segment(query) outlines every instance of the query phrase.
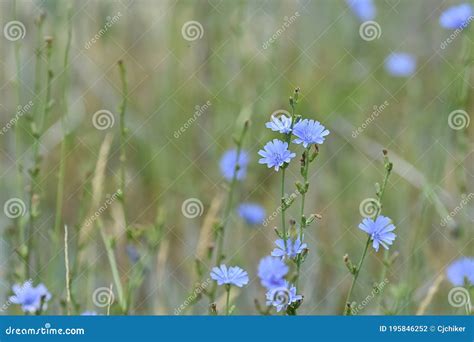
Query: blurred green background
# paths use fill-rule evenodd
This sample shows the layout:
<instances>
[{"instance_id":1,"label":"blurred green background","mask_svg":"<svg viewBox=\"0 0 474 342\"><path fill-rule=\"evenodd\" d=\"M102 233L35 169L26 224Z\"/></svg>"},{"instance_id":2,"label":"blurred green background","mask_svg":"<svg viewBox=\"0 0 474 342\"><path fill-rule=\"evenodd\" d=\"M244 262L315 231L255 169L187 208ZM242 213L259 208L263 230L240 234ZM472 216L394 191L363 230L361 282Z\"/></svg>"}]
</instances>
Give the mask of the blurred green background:
<instances>
[{"instance_id":1,"label":"blurred green background","mask_svg":"<svg viewBox=\"0 0 474 342\"><path fill-rule=\"evenodd\" d=\"M51 102L40 143L38 196L32 199L39 209L31 234L33 252L29 274L35 283L43 282L54 295L47 313L64 314L65 274L62 238L54 231L61 142L66 135L65 183L60 225L69 225L69 258L74 266L71 287L76 313L86 310L105 311L93 305L92 294L97 287L109 287L113 280L103 242L96 227L86 233L80 224L120 187L120 134L119 105L123 97L117 61L122 60L127 70L128 87L126 155L126 229L120 201L114 201L101 216L108 236L112 237L122 283L137 282L129 314L172 314L186 300L196 279L195 262L199 237L206 220L216 221L211 204L218 207L228 187L219 172L219 158L233 145L232 136L239 132L245 119L252 121L244 147L252 155L247 178L239 184L235 202L251 201L261 203L269 215L279 206L279 175L258 163L258 150L276 135L264 126L275 110L288 110L288 98L296 87L302 88L298 113L321 122L331 131L310 171L311 185L307 200L307 211L322 214L322 219L313 224L306 235L309 251L300 282L305 299L300 314L341 314L351 278L342 260L346 252L356 263L367 238L357 227L362 218L358 207L363 200L374 196L374 183L383 181L382 148L387 148L395 169L385 193L383 212L395 222L397 238L391 250L400 254L388 271L384 305L387 313L415 314L430 287L453 259L473 252L474 203L470 200L446 226L441 222L473 189L473 125L454 131L448 124L448 113L461 108L472 114L472 95L460 106L460 93L467 78L467 93L472 94L472 55L462 58L473 37L469 29L442 50L439 45L452 33L438 26L439 14L455 1L427 0L376 1L380 38L365 42L359 34L360 22L344 1L164 1L116 1L1 1L0 15L2 26L13 19L25 24L25 37L16 41L0 38L0 122L3 127L13 118L18 107L33 102L32 108L0 137L0 204L15 197L24 201L27 213L15 220L0 214L0 297L3 303L11 293L11 284L27 280L18 229L29 226L34 137L30 122L46 107L47 71L45 36L51 36ZM256 276L258 261L273 249L277 220L265 227L249 227L234 213L226 231L225 248L231 262L248 270L251 281L236 297L237 314L256 314L254 298L264 301L264 291ZM353 296L358 302L371 293L373 283L379 281L383 254L370 251ZM384 59L392 52L408 52L417 58L416 74L406 78L395 78L384 71ZM438 287L425 313L450 314L462 312L448 304L447 294L452 285L443 280ZM95 194L93 182L100 149L108 134L112 140L102 179ZM203 215L190 219L181 214L182 202L195 197L203 203ZM114 115L114 126L100 131L93 126L93 114L104 108ZM181 30L187 21L197 21L202 26L202 38L186 40ZM355 138L352 133L371 116L375 106L389 103ZM288 171L287 192L291 193L299 174L297 162ZM207 298L180 313L207 314ZM208 101L210 105L179 134L175 133ZM69 26L72 36L67 68L63 66ZM135 265L127 255L127 249L136 248L142 259ZM292 20L265 49L264 44L288 21ZM376 313L376 299L360 313ZM41 29L34 23L43 12L45 19ZM298 207L290 208L290 218L298 216ZM10 306L8 313L20 313L17 307Z\"/></svg>"}]
</instances>

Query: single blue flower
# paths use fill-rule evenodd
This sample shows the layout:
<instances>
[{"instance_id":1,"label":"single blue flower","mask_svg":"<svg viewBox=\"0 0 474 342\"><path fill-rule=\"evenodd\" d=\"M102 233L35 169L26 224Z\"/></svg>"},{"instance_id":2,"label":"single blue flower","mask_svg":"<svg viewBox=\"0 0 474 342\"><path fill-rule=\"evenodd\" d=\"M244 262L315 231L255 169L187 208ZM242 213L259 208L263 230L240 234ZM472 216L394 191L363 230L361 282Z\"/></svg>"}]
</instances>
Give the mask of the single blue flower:
<instances>
[{"instance_id":1,"label":"single blue flower","mask_svg":"<svg viewBox=\"0 0 474 342\"><path fill-rule=\"evenodd\" d=\"M297 144L302 144L305 148L309 145L314 144L321 144L324 142L325 138L330 132L322 125L317 121L306 119L299 121L294 125L293 134L298 138L293 141Z\"/></svg>"},{"instance_id":2,"label":"single blue flower","mask_svg":"<svg viewBox=\"0 0 474 342\"><path fill-rule=\"evenodd\" d=\"M128 244L126 247L126 252L128 257L132 263L137 263L140 259L140 255L137 249L134 245Z\"/></svg>"},{"instance_id":3,"label":"single blue flower","mask_svg":"<svg viewBox=\"0 0 474 342\"><path fill-rule=\"evenodd\" d=\"M23 285L15 284L12 288L14 295L9 298L10 302L12 303L21 305L23 311L29 313L34 313L40 310L47 310L47 301L51 300L51 295L47 289L44 284L40 284L36 287L33 287L31 282L27 280Z\"/></svg>"},{"instance_id":4,"label":"single blue flower","mask_svg":"<svg viewBox=\"0 0 474 342\"><path fill-rule=\"evenodd\" d=\"M83 316L96 316L98 315L97 312L93 311L85 311L80 315Z\"/></svg>"},{"instance_id":5,"label":"single blue flower","mask_svg":"<svg viewBox=\"0 0 474 342\"><path fill-rule=\"evenodd\" d=\"M389 248L388 246L392 244L397 235L392 232L395 228L390 219L387 217L380 215L374 220L370 218L366 218L359 224L359 228L369 234L373 242L373 247L377 252L379 249L379 245L381 245L388 250Z\"/></svg>"},{"instance_id":6,"label":"single blue flower","mask_svg":"<svg viewBox=\"0 0 474 342\"><path fill-rule=\"evenodd\" d=\"M473 9L471 5L467 3L457 5L450 7L443 12L439 18L439 22L442 27L448 29L459 29L467 27L474 18L472 17L473 13Z\"/></svg>"},{"instance_id":7,"label":"single blue flower","mask_svg":"<svg viewBox=\"0 0 474 342\"><path fill-rule=\"evenodd\" d=\"M446 273L449 280L453 285L458 286L463 286L467 283L467 284L474 285L474 257L463 257L458 259L450 264L447 269Z\"/></svg>"},{"instance_id":8,"label":"single blue flower","mask_svg":"<svg viewBox=\"0 0 474 342\"><path fill-rule=\"evenodd\" d=\"M247 152L243 150L240 151L238 163L237 162L237 149L233 149L225 152L220 161L220 169L223 176L228 180L232 180L235 170L237 163L239 167L236 176L236 180L241 180L245 178L246 174L247 167L249 162L249 156Z\"/></svg>"},{"instance_id":9,"label":"single blue flower","mask_svg":"<svg viewBox=\"0 0 474 342\"><path fill-rule=\"evenodd\" d=\"M214 267L211 272L210 275L213 280L216 280L218 285L228 284L238 286L236 287L241 287L249 283L249 278L247 272L237 266L227 268L227 266L223 264L218 267Z\"/></svg>"},{"instance_id":10,"label":"single blue flower","mask_svg":"<svg viewBox=\"0 0 474 342\"><path fill-rule=\"evenodd\" d=\"M262 224L265 219L266 214L265 209L261 206L255 203L243 203L239 205L238 209L237 209L240 216L245 220L247 224L252 225L258 225Z\"/></svg>"},{"instance_id":11,"label":"single blue flower","mask_svg":"<svg viewBox=\"0 0 474 342\"><path fill-rule=\"evenodd\" d=\"M299 300L301 300L304 298L300 295L296 295L296 287L288 283L288 281L284 281L284 286L271 289L266 293L266 302L267 306L271 305L276 307L278 313L283 309L285 309L291 304Z\"/></svg>"},{"instance_id":12,"label":"single blue flower","mask_svg":"<svg viewBox=\"0 0 474 342\"><path fill-rule=\"evenodd\" d=\"M386 58L385 63L385 68L387 72L393 76L398 77L407 77L411 75L415 72L416 68L416 61L415 57L407 53L392 53Z\"/></svg>"},{"instance_id":13,"label":"single blue flower","mask_svg":"<svg viewBox=\"0 0 474 342\"><path fill-rule=\"evenodd\" d=\"M273 250L271 254L272 256L284 258L285 257L294 258L303 251L307 247L307 243L302 243L300 239L298 238L294 241L288 238L286 241L286 250L285 247L285 243L283 239L276 239L275 243L277 247Z\"/></svg>"},{"instance_id":14,"label":"single blue flower","mask_svg":"<svg viewBox=\"0 0 474 342\"><path fill-rule=\"evenodd\" d=\"M371 0L346 0L347 3L356 16L362 21L367 21L372 20L375 18L376 12L376 8L373 1Z\"/></svg>"},{"instance_id":15,"label":"single blue flower","mask_svg":"<svg viewBox=\"0 0 474 342\"><path fill-rule=\"evenodd\" d=\"M267 164L268 168L274 167L275 171L278 171L281 166L285 163L289 163L291 159L295 157L296 154L288 150L288 143L282 141L277 139L275 139L267 143L264 147L264 149L259 151L258 154L263 157L259 161L260 164Z\"/></svg>"},{"instance_id":16,"label":"single blue flower","mask_svg":"<svg viewBox=\"0 0 474 342\"><path fill-rule=\"evenodd\" d=\"M266 123L266 127L271 129L272 131L276 131L280 133L286 134L292 131L291 130L292 119L288 117L285 115L278 116L272 115L271 120L271 121Z\"/></svg>"},{"instance_id":17,"label":"single blue flower","mask_svg":"<svg viewBox=\"0 0 474 342\"><path fill-rule=\"evenodd\" d=\"M274 257L268 256L260 260L258 268L258 276L261 280L261 284L268 289L271 289L284 286L285 282L284 276L285 277L289 270L288 266L280 259Z\"/></svg>"}]
</instances>

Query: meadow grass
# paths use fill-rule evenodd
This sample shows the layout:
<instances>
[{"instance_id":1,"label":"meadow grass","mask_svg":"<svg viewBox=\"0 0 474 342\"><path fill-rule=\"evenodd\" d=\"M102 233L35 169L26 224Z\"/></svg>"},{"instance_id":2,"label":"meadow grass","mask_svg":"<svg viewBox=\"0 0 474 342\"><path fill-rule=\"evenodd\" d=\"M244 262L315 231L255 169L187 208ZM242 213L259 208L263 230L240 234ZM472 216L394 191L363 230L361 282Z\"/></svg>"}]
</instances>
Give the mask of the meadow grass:
<instances>
[{"instance_id":1,"label":"meadow grass","mask_svg":"<svg viewBox=\"0 0 474 342\"><path fill-rule=\"evenodd\" d=\"M454 285L446 276L446 268L456 259L473 256L474 180L472 76L473 50L472 24L455 34L439 25L440 14L457 1L428 0L375 1L380 37L367 41L358 30L363 23L344 1L99 1L71 2L18 0L0 3L2 28L19 21L20 39L4 30L0 42L0 205L0 307L5 313L22 314L22 308L10 302L13 284L44 284L52 296L42 313L71 315L93 310L100 314L416 314L457 314L466 312L464 306L449 305L448 296ZM305 298L279 312L265 305L265 290L257 276L259 261L274 249L276 238L298 238L308 246L293 262L287 278ZM281 136L265 127L272 113L287 113L293 127L301 117L319 121L331 132L324 143L301 148L290 134ZM382 212L392 220L397 237L388 252L373 250L371 237L360 230L362 202L377 199L375 218ZM258 151L275 137L284 141L297 156L277 173L260 164ZM219 286L210 277L211 268L224 264L243 268L250 278L245 286ZM407 52L416 58L416 69L407 77L393 77L383 63L392 52ZM249 155L245 178L238 180L239 164L229 179L222 175L219 162L230 148ZM266 224L249 225L236 211L239 203L256 202L266 210ZM373 182L383 180L374 190Z\"/></svg>"}]
</instances>

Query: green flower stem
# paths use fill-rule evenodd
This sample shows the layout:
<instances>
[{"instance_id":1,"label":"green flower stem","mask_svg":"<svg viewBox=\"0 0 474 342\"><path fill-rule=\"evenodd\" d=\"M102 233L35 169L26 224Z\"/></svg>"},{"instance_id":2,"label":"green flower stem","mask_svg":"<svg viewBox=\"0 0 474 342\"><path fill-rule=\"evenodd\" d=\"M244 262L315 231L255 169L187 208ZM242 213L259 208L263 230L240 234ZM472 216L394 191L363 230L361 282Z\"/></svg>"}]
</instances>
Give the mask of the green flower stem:
<instances>
[{"instance_id":1,"label":"green flower stem","mask_svg":"<svg viewBox=\"0 0 474 342\"><path fill-rule=\"evenodd\" d=\"M302 244L303 242L303 233L306 226L306 219L304 214L305 204L305 199L307 191L309 186L308 181L308 173L310 160L309 159L310 146L308 146L303 153L303 160L304 164L302 169L303 183L303 187L305 190L301 195L301 199L300 216L301 220L300 223L299 238ZM298 289L298 282L302 260L298 255L296 259L297 270L294 283L296 288Z\"/></svg>"},{"instance_id":2,"label":"green flower stem","mask_svg":"<svg viewBox=\"0 0 474 342\"><path fill-rule=\"evenodd\" d=\"M246 121L242 130L240 136L236 142L237 147L236 158L236 163L229 189L225 208L222 221L220 225L217 229L217 245L215 253L215 266L218 267L224 258L223 254L223 250L224 236L225 228L229 220L232 208L232 204L233 198L237 182L237 176L240 166L238 163L242 150L243 141L249 125L249 121ZM217 284L214 282L213 286L209 294L210 303L214 303L217 289Z\"/></svg>"},{"instance_id":3,"label":"green flower stem","mask_svg":"<svg viewBox=\"0 0 474 342\"><path fill-rule=\"evenodd\" d=\"M226 287L226 293L227 291L226 298L226 315L230 315L230 293L231 287L228 283L225 287Z\"/></svg>"},{"instance_id":4,"label":"green flower stem","mask_svg":"<svg viewBox=\"0 0 474 342\"><path fill-rule=\"evenodd\" d=\"M117 289L119 299L119 303L122 313L125 314L127 313L127 306L119 273L116 259L115 254L113 248L113 242L106 235L102 220L98 217L97 222L102 240L106 249L107 255L111 269L115 285Z\"/></svg>"},{"instance_id":5,"label":"green flower stem","mask_svg":"<svg viewBox=\"0 0 474 342\"><path fill-rule=\"evenodd\" d=\"M54 231L59 243L60 230L61 228L61 218L63 206L64 189L65 177L65 173L67 146L66 138L67 136L65 124L65 120L68 112L67 91L68 79L69 57L69 53L71 44L72 32L72 5L68 11L68 28L66 45L63 63L64 72L62 78L62 101L63 107L61 117L61 121L63 133L63 138L61 142L60 155L60 159L58 175L58 180L56 198L56 206Z\"/></svg>"},{"instance_id":6,"label":"green flower stem","mask_svg":"<svg viewBox=\"0 0 474 342\"><path fill-rule=\"evenodd\" d=\"M282 167L281 187L281 204L282 208L281 215L281 222L282 226L283 238L285 249L286 250L287 241L286 224L286 220L285 215L286 209L285 188L285 175L286 167Z\"/></svg>"},{"instance_id":7,"label":"green flower stem","mask_svg":"<svg viewBox=\"0 0 474 342\"><path fill-rule=\"evenodd\" d=\"M283 236L284 246L286 251L287 244L286 221L285 215L286 216L287 205L285 195L285 179L286 169L288 165L285 163L282 167L281 188L281 208L282 206L281 215L281 219ZM290 131L286 136L285 140L289 147L291 143L292 132L295 121L295 110L298 99L299 92L299 88L296 88L294 92L294 96L289 98L289 102L291 107L291 127Z\"/></svg>"},{"instance_id":8,"label":"green flower stem","mask_svg":"<svg viewBox=\"0 0 474 342\"><path fill-rule=\"evenodd\" d=\"M48 117L51 107L51 85L53 76L53 72L50 68L51 64L52 46L52 38L46 38L46 62L47 70L45 101L43 105L43 110L39 115L38 121L33 124L33 135L35 138L33 146L33 165L30 171L31 175L31 179L29 203L29 227L27 237L27 246L25 259L27 268L26 275L26 279L30 279L30 264L33 246L33 240L32 236L34 229L36 216L38 215L39 193L40 195L39 180L41 159L39 153L40 142L44 129L44 120ZM36 52L40 55L40 51Z\"/></svg>"},{"instance_id":9,"label":"green flower stem","mask_svg":"<svg viewBox=\"0 0 474 342\"><path fill-rule=\"evenodd\" d=\"M122 205L125 224L125 228L127 228L127 222L126 207L125 199L126 185L126 153L125 144L127 136L127 129L125 123L125 115L127 103L128 92L128 88L126 76L126 72L125 65L121 59L118 63L120 73L120 77L122 85L122 101L119 108L120 116L120 184L121 194L120 198Z\"/></svg>"},{"instance_id":10,"label":"green flower stem","mask_svg":"<svg viewBox=\"0 0 474 342\"><path fill-rule=\"evenodd\" d=\"M371 236L368 234L368 238L364 248L362 256L358 264L353 273L353 278L351 286L346 299L346 306L344 310L344 315L351 315L351 304L350 300L361 269L369 246L371 241ZM392 168L392 164L388 160L386 156L386 151L384 151L384 164L386 171L384 179L381 187L377 194L378 206L377 204L376 212L374 216L374 220L378 217L381 211L381 204L386 187ZM383 269L382 274L386 274L386 269ZM384 263L384 268L388 267ZM382 292L379 296L381 297Z\"/></svg>"}]
</instances>

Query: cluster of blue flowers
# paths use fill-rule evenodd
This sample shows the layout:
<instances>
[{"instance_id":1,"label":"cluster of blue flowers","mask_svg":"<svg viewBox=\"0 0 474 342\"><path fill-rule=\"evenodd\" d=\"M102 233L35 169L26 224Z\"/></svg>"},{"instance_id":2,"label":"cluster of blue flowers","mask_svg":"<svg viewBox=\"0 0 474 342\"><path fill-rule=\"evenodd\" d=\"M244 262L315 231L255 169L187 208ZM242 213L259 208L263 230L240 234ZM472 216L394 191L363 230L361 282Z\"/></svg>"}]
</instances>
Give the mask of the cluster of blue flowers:
<instances>
[{"instance_id":1,"label":"cluster of blue flowers","mask_svg":"<svg viewBox=\"0 0 474 342\"><path fill-rule=\"evenodd\" d=\"M292 119L283 114L278 118L272 117L270 122L265 125L272 130L285 134L293 134L297 138L292 141L296 144L302 144L305 148L314 144L322 144L329 132L320 122L306 119L298 121L294 123ZM264 146L263 150L259 150L258 154L263 157L259 161L260 164L267 164L267 168L274 168L276 172L284 165L289 163L296 155L295 153L290 151L288 143L277 139L273 139Z\"/></svg>"},{"instance_id":2,"label":"cluster of blue flowers","mask_svg":"<svg viewBox=\"0 0 474 342\"><path fill-rule=\"evenodd\" d=\"M462 29L468 26L473 19L473 7L467 3L462 4L451 6L442 13L439 18L439 23L444 29L455 30ZM385 60L385 70L391 75L395 77L410 77L416 70L417 63L414 55L404 52L392 52ZM374 20L376 15L376 8L373 0L345 0L352 11L358 18L362 22Z\"/></svg>"},{"instance_id":3,"label":"cluster of blue flowers","mask_svg":"<svg viewBox=\"0 0 474 342\"><path fill-rule=\"evenodd\" d=\"M259 262L258 273L261 283L266 289L266 303L268 307L275 307L277 311L287 310L289 306L298 307L304 297L297 294L297 288L286 279L290 270L286 262L290 260L296 263L299 269L300 258L307 249L307 244L302 241L304 224L302 223L299 234L288 234L284 228L283 231L275 242L276 248L271 252L271 256L265 257ZM284 135L284 140L274 139L268 142L258 153L261 157L259 163L278 171L287 167L293 158L296 157L296 153L290 150L290 143L303 146L306 150L302 160L307 163L309 148L313 145L323 144L326 136L330 133L320 122L310 119L305 119L294 114L294 106L300 89L296 89L294 98L290 98L290 104L293 109L293 114L289 116L283 113L279 116L273 115L270 120L265 126L273 131ZM282 213L282 225L285 221ZM292 235L300 235L293 239Z\"/></svg>"}]
</instances>

